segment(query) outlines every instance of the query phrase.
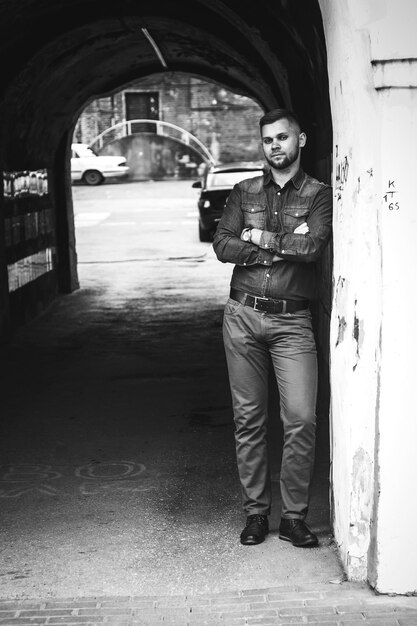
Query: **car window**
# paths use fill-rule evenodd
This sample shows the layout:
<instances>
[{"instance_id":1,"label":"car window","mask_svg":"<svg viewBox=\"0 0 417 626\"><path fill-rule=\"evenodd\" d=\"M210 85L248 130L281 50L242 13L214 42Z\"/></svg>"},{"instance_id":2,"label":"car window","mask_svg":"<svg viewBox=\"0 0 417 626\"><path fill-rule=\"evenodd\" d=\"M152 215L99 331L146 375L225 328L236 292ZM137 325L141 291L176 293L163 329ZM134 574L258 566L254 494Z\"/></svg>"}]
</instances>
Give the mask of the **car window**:
<instances>
[{"instance_id":1,"label":"car window","mask_svg":"<svg viewBox=\"0 0 417 626\"><path fill-rule=\"evenodd\" d=\"M93 150L93 149L88 146L80 145L81 146L77 146L77 156L81 158L86 157L92 157L97 156Z\"/></svg>"},{"instance_id":2,"label":"car window","mask_svg":"<svg viewBox=\"0 0 417 626\"><path fill-rule=\"evenodd\" d=\"M233 187L237 183L247 178L251 178L256 176L260 176L263 172L262 170L244 170L242 171L234 171L224 172L210 173L207 178L207 184L206 186L211 188L216 187Z\"/></svg>"}]
</instances>

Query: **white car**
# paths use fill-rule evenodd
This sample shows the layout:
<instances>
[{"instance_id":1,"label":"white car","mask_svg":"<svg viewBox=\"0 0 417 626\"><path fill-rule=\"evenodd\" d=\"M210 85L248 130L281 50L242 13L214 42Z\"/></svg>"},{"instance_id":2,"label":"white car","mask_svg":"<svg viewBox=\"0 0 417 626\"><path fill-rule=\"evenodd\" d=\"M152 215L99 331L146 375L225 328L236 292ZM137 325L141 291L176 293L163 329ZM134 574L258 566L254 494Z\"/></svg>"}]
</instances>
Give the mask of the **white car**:
<instances>
[{"instance_id":1,"label":"white car","mask_svg":"<svg viewBox=\"0 0 417 626\"><path fill-rule=\"evenodd\" d=\"M75 143L70 147L72 148L71 163L71 178L72 182L81 181L89 185L100 185L107 178L121 178L127 176L130 168L126 163L126 158L122 156L115 156L97 155L91 147L83 143Z\"/></svg>"}]
</instances>

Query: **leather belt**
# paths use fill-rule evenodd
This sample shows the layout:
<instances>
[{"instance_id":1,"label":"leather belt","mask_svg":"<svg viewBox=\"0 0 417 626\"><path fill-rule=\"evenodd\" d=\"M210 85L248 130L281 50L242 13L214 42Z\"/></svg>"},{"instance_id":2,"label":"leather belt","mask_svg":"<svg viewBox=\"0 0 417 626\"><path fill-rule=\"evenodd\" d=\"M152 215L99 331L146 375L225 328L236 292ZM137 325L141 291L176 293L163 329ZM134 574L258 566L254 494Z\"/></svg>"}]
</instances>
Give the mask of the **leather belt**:
<instances>
[{"instance_id":1,"label":"leather belt","mask_svg":"<svg viewBox=\"0 0 417 626\"><path fill-rule=\"evenodd\" d=\"M255 296L237 290L231 287L230 294L230 298L239 302L246 306L249 306L255 310L258 311L270 313L291 313L309 308L309 301L305 300L300 301L292 300L277 300L270 298Z\"/></svg>"}]
</instances>

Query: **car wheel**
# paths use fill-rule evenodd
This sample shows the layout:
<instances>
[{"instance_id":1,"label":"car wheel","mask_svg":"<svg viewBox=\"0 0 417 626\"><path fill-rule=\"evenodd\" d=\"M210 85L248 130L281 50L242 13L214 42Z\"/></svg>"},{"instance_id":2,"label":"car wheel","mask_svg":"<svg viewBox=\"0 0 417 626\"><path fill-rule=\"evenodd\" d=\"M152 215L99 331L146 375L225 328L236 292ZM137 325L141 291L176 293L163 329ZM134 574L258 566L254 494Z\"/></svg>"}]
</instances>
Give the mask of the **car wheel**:
<instances>
[{"instance_id":1,"label":"car wheel","mask_svg":"<svg viewBox=\"0 0 417 626\"><path fill-rule=\"evenodd\" d=\"M103 182L104 178L100 172L96 170L89 170L84 173L83 177L83 181L88 185L90 185L94 186L99 185Z\"/></svg>"},{"instance_id":2,"label":"car wheel","mask_svg":"<svg viewBox=\"0 0 417 626\"><path fill-rule=\"evenodd\" d=\"M202 242L210 242L213 240L213 236L212 231L203 229L200 223L199 224L199 240Z\"/></svg>"}]
</instances>

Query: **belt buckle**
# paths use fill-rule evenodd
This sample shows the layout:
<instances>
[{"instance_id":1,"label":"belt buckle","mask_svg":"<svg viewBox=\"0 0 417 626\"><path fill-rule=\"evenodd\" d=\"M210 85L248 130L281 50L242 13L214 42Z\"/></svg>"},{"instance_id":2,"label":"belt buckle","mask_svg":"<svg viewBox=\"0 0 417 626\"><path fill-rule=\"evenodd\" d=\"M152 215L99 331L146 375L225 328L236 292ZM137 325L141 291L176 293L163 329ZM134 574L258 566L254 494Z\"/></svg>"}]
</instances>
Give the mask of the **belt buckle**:
<instances>
[{"instance_id":1,"label":"belt buckle","mask_svg":"<svg viewBox=\"0 0 417 626\"><path fill-rule=\"evenodd\" d=\"M255 301L253 309L256 311L264 312L267 311L267 307L263 308L259 308L258 305L258 303L259 301L267 303L269 300L269 298L263 297L254 296Z\"/></svg>"}]
</instances>

